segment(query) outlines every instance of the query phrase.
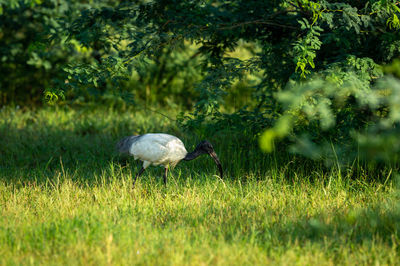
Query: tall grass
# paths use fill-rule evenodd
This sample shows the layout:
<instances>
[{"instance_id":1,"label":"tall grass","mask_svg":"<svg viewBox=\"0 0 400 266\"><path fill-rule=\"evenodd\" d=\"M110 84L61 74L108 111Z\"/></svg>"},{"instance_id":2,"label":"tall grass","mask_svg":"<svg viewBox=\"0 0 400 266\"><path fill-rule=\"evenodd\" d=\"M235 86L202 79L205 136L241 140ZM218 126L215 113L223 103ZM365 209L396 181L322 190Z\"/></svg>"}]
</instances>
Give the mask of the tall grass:
<instances>
[{"instance_id":1,"label":"tall grass","mask_svg":"<svg viewBox=\"0 0 400 266\"><path fill-rule=\"evenodd\" d=\"M336 171L327 171L318 166L301 164L295 159L261 154L256 147L235 135L208 136L213 143L227 173L224 179L218 178L213 161L206 157L187 163L182 161L170 174L166 188L161 182L162 170L156 167L149 168L139 180L135 188L131 187L132 177L137 170L137 164L132 160L122 164L114 150L115 142L124 135L152 132L167 132L181 137L189 150L200 140L193 134L183 133L170 121L164 117L144 112L121 112L105 109L43 109L35 111L4 108L0 115L0 264L161 264L210 264L214 265L273 264L395 264L399 262L400 197L390 176L386 182L367 177L354 180Z\"/></svg>"}]
</instances>

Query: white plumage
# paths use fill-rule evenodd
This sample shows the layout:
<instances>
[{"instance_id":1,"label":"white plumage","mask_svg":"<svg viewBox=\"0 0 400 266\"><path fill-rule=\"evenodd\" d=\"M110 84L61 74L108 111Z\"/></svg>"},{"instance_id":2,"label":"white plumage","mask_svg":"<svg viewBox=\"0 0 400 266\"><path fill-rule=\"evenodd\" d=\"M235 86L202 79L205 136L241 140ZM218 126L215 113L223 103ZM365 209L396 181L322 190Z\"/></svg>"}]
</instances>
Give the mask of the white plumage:
<instances>
[{"instance_id":1,"label":"white plumage","mask_svg":"<svg viewBox=\"0 0 400 266\"><path fill-rule=\"evenodd\" d=\"M164 179L164 183L166 183L167 174L169 166L173 167L182 160L192 160L198 157L199 155L207 153L213 158L217 165L221 176L223 175L222 168L219 159L214 150L212 145L207 141L203 141L199 143L194 151L190 153L188 153L182 141L178 138L169 134L159 133L150 133L142 135L125 137L117 143L117 147L120 153L124 153L133 156L135 160L138 159L144 162L141 169L134 178L133 185L139 175L140 176L147 167L151 165L161 165L165 167Z\"/></svg>"},{"instance_id":2,"label":"white plumage","mask_svg":"<svg viewBox=\"0 0 400 266\"><path fill-rule=\"evenodd\" d=\"M147 168L151 164L155 165L159 165L168 166L169 165L173 167L187 155L188 153L182 141L178 138L174 136L166 134L160 133L156 134L150 133L138 137L137 141L133 142L129 149L129 153L134 156L135 161L137 159L143 161L143 168Z\"/></svg>"}]
</instances>

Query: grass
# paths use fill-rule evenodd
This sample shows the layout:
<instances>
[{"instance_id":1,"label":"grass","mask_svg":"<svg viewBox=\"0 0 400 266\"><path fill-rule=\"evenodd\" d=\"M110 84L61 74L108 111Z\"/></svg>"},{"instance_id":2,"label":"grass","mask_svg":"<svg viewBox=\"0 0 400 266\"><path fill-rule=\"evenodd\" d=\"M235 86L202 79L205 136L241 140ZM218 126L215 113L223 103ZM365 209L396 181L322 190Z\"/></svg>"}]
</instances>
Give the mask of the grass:
<instances>
[{"instance_id":1,"label":"grass","mask_svg":"<svg viewBox=\"0 0 400 266\"><path fill-rule=\"evenodd\" d=\"M115 142L124 135L148 132L168 132L182 137L188 149L192 149L200 138L188 133L184 134L169 120L155 114L116 111L103 109L91 110L87 109L73 110L60 108L29 111L3 108L0 115L0 264L89 264L96 265L115 264L194 265L205 264L220 265L269 264L327 265L342 264L395 264L399 262L400 197L391 178L385 183L368 177L353 180L334 171L329 172L319 168L311 169L295 160L282 163L274 157L262 154L248 143L239 143L238 136L223 134L209 137L216 147L227 174L223 181L215 175L216 169L211 159L204 157L189 163L181 162L170 174L167 188L162 185L162 168L152 167L140 178L135 189L131 188L132 176L138 168L132 159L123 167L114 151Z\"/></svg>"}]
</instances>

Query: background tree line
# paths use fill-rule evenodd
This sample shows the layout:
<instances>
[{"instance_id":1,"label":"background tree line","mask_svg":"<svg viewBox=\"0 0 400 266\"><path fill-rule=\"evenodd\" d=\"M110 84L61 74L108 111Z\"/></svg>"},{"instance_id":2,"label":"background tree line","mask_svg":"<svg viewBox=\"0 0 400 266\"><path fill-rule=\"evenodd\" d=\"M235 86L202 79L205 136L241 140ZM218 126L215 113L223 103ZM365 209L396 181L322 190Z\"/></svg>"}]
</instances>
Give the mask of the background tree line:
<instances>
[{"instance_id":1,"label":"background tree line","mask_svg":"<svg viewBox=\"0 0 400 266\"><path fill-rule=\"evenodd\" d=\"M343 1L319 1L297 0L269 1L101 1L36 0L4 1L0 2L0 100L1 104L53 102L59 100L75 103L89 102L114 105L119 107L151 105L164 106L179 106L184 110L178 118L180 126L204 136L226 130L245 136L248 142L259 142L264 151L290 151L330 165L347 166L366 162L373 166L382 162L397 166L400 146L399 131L400 109L400 41L399 0Z\"/></svg>"}]
</instances>

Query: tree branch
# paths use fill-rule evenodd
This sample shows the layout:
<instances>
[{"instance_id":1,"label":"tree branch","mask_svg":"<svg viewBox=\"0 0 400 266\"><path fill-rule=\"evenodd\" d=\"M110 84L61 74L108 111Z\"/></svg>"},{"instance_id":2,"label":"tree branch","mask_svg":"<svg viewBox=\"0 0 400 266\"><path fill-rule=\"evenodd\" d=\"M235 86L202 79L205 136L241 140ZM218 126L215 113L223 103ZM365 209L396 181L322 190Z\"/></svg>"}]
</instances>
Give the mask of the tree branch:
<instances>
[{"instance_id":1,"label":"tree branch","mask_svg":"<svg viewBox=\"0 0 400 266\"><path fill-rule=\"evenodd\" d=\"M254 21L248 21L235 24L229 26L225 26L217 28L218 30L222 30L231 29L246 25L255 24L261 24L268 25L285 28L293 29L297 29L296 27L287 25L279 24L274 22L268 21L256 20Z\"/></svg>"}]
</instances>

